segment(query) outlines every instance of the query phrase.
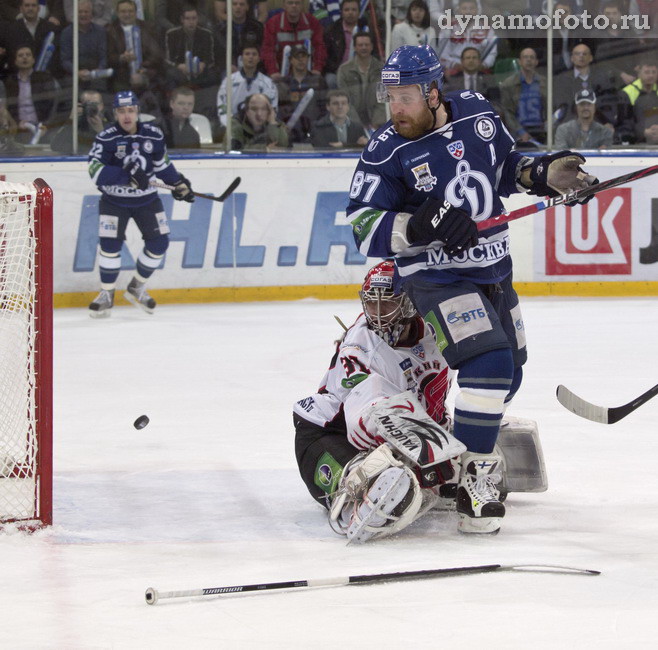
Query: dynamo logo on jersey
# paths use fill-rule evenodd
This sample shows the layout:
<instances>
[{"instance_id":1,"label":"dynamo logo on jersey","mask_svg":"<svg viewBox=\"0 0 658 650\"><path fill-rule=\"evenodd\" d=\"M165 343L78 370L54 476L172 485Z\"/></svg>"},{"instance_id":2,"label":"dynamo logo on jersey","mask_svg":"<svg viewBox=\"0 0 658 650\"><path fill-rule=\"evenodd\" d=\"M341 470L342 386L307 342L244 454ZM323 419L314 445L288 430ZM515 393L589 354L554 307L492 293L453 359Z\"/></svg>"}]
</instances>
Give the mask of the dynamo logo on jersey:
<instances>
[{"instance_id":1,"label":"dynamo logo on jersey","mask_svg":"<svg viewBox=\"0 0 658 650\"><path fill-rule=\"evenodd\" d=\"M461 207L466 201L469 205L471 217L476 221L486 219L492 215L493 205L493 192L491 184L487 176L482 172L472 169L467 160L461 160L456 166L456 176L446 185L445 196L448 202L455 207Z\"/></svg>"}]
</instances>

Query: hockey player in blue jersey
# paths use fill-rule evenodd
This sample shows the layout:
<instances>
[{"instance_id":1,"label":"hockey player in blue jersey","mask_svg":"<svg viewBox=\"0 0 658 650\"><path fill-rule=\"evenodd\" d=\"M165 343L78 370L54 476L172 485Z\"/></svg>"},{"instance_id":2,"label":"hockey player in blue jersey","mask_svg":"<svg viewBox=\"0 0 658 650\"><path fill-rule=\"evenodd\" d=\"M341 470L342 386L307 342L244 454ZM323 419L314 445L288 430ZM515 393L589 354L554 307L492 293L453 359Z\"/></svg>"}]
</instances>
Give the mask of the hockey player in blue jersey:
<instances>
[{"instance_id":1,"label":"hockey player in blue jersey","mask_svg":"<svg viewBox=\"0 0 658 650\"><path fill-rule=\"evenodd\" d=\"M458 386L454 414L454 434L468 449L462 456L457 501L461 533L498 533L505 510L496 487L500 457L493 452L505 407L519 388L527 355L524 327L517 295L513 287L508 225L500 225L479 233L475 223L504 212L501 198L520 191L550 197L599 182L579 167L586 159L570 150L531 158L513 151L513 139L484 96L467 90L442 94L443 72L435 52L428 46L401 46L390 55L382 71L381 99L390 102L392 119L375 132L363 152L353 177L347 211L360 252L368 257L395 257L399 282L427 324L434 329L437 344L450 367L458 370Z\"/></svg>"},{"instance_id":2,"label":"hockey player in blue jersey","mask_svg":"<svg viewBox=\"0 0 658 650\"><path fill-rule=\"evenodd\" d=\"M89 306L90 316L97 318L109 316L114 303L115 286L120 270L120 254L129 220L133 218L142 235L144 246L137 259L135 273L124 294L125 298L148 313L152 313L157 303L145 290L146 281L160 264L169 243L169 228L163 206L155 187L150 186L150 179L155 176L175 188L172 192L173 199L194 202L194 195L189 181L177 171L169 159L162 131L157 126L139 121L138 99L132 91L121 91L116 94L113 101L115 123L97 135L88 157L89 174L102 193L99 205L100 269L101 291Z\"/></svg>"}]
</instances>

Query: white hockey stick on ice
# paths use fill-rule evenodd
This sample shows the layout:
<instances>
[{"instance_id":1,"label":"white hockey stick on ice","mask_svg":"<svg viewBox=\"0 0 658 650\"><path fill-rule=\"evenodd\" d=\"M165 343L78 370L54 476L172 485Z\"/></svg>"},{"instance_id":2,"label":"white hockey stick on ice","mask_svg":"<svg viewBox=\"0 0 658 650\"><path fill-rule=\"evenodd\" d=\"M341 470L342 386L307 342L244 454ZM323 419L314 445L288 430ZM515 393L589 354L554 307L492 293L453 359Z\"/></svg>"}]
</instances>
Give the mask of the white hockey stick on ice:
<instances>
[{"instance_id":1,"label":"white hockey stick on ice","mask_svg":"<svg viewBox=\"0 0 658 650\"><path fill-rule=\"evenodd\" d=\"M160 601L165 599L199 597L281 589L340 586L348 585L446 576L484 573L500 571L521 571L541 573L573 574L588 575L600 575L601 571L555 565L535 564L505 565L492 564L488 565L422 570L314 579L284 582L279 582L174 591L159 591L153 588L148 588L145 593L145 597L147 604L153 605Z\"/></svg>"},{"instance_id":2,"label":"white hockey stick on ice","mask_svg":"<svg viewBox=\"0 0 658 650\"><path fill-rule=\"evenodd\" d=\"M575 394L563 385L558 386L556 393L557 399L566 409L583 418L596 422L607 424L614 424L631 413L658 394L658 384L647 391L627 404L617 407L601 407L588 402Z\"/></svg>"}]
</instances>

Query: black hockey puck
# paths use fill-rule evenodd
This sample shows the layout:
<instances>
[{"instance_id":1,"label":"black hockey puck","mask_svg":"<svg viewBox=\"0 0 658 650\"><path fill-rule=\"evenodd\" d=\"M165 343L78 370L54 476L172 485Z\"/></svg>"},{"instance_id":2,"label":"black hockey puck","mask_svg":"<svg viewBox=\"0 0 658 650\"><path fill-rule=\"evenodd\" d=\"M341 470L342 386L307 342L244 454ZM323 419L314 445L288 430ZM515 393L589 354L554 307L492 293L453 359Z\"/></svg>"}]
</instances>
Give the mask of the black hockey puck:
<instances>
[{"instance_id":1,"label":"black hockey puck","mask_svg":"<svg viewBox=\"0 0 658 650\"><path fill-rule=\"evenodd\" d=\"M138 430L142 429L148 425L150 420L149 420L148 416L144 415L140 415L134 422L133 426Z\"/></svg>"}]
</instances>

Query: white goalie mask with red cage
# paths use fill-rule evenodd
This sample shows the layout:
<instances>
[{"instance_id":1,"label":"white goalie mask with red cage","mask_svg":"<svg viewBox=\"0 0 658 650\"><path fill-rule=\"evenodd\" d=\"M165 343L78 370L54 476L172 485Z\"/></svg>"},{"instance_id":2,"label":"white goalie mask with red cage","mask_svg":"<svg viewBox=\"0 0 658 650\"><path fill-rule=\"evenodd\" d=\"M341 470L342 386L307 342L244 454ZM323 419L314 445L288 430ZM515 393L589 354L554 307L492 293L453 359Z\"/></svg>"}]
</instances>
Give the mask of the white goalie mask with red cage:
<instances>
[{"instance_id":1,"label":"white goalie mask with red cage","mask_svg":"<svg viewBox=\"0 0 658 650\"><path fill-rule=\"evenodd\" d=\"M404 291L394 291L394 277L395 269L393 261L387 260L372 267L368 272L359 293L369 328L384 340L391 347L396 345L406 325L415 317L416 311L411 301Z\"/></svg>"}]
</instances>

